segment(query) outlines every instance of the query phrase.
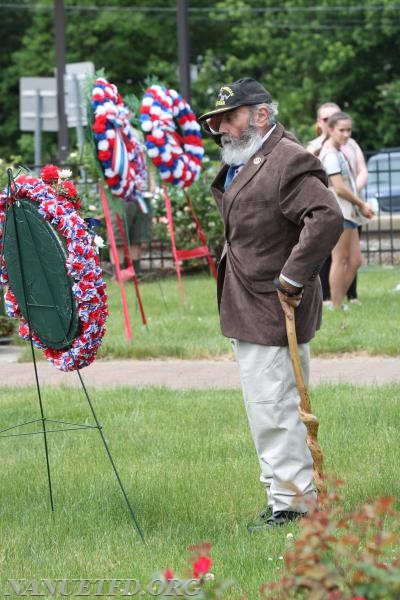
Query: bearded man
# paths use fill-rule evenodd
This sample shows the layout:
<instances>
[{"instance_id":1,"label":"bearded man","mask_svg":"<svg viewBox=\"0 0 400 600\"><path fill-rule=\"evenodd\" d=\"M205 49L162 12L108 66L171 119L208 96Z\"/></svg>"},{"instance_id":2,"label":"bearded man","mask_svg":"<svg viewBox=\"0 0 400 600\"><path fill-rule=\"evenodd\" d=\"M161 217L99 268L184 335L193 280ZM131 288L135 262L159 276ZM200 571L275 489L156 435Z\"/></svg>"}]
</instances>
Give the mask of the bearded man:
<instances>
[{"instance_id":1,"label":"bearded man","mask_svg":"<svg viewBox=\"0 0 400 600\"><path fill-rule=\"evenodd\" d=\"M240 372L243 395L249 423L261 470L260 479L266 490L267 504L250 530L282 525L306 513L308 504L317 498L314 487L312 457L306 443L306 428L299 416L298 408L300 399L295 382L288 347L285 324L285 314L291 317L291 306L296 308L296 329L304 377L308 381L310 358L309 343L321 323L322 299L319 270L342 233L343 221L340 209L332 193L328 190L326 174L319 160L304 149L301 144L276 121L277 107L268 91L257 80L247 77L221 87L214 108L200 117L203 127L221 147L222 165L212 185L212 192L224 221L226 242L218 267L218 301L222 334L230 338ZM299 503L296 491L304 498Z\"/></svg>"}]
</instances>

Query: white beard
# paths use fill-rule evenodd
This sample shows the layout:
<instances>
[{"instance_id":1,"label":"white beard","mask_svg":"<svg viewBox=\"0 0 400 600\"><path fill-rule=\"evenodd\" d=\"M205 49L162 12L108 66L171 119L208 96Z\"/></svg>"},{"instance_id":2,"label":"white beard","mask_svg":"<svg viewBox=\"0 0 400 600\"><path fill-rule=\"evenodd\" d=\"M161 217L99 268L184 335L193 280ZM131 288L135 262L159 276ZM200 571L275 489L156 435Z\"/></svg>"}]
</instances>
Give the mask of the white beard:
<instances>
[{"instance_id":1,"label":"white beard","mask_svg":"<svg viewBox=\"0 0 400 600\"><path fill-rule=\"evenodd\" d=\"M250 159L252 155L258 151L262 144L263 135L262 135L257 127L250 125L242 134L240 138L233 138L227 134L223 134L221 137L221 142L222 146L221 151L221 158L226 164L231 165L245 164Z\"/></svg>"}]
</instances>

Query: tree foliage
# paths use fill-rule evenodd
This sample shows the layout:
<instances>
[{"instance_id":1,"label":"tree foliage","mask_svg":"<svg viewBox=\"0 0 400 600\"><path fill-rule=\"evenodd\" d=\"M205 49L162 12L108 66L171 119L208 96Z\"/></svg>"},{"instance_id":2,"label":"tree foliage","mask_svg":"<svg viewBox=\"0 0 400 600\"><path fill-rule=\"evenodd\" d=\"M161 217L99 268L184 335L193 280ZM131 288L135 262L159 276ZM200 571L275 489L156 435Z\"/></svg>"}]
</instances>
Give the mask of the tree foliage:
<instances>
[{"instance_id":1,"label":"tree foliage","mask_svg":"<svg viewBox=\"0 0 400 600\"><path fill-rule=\"evenodd\" d=\"M258 78L279 102L281 121L305 142L314 136L314 122L316 109L321 102L334 101L353 116L355 133L364 148L372 149L382 145L396 145L399 131L393 119L400 98L398 94L399 64L395 57L399 54L399 40L396 30L399 6L387 1L377 3L371 0L352 6L339 1L322 0L318 3L302 0L278 2L240 2L236 0L225 0L216 4L217 8L229 8L229 12L214 13L213 19L225 21L229 33L226 46L214 52L214 66L220 65L217 86L224 81L231 81L247 74ZM208 62L213 62L209 53Z\"/></svg>"},{"instance_id":2,"label":"tree foliage","mask_svg":"<svg viewBox=\"0 0 400 600\"><path fill-rule=\"evenodd\" d=\"M399 5L389 0L366 0L348 5L339 0L284 0L279 3L274 0L221 0L213 3L190 0L188 4L190 62L193 72L191 104L197 114L212 106L219 86L245 75L259 79L279 102L280 120L306 143L313 135L316 106L325 101L335 101L353 116L355 136L365 150L399 144L397 118L400 101L400 76L398 23ZM66 58L68 63L90 61L118 86L122 94L134 93L140 97L150 79L179 90L177 35L177 0L82 0L65 0L66 40ZM19 132L18 99L19 78L23 76L53 76L55 67L54 4L53 0L20 0L13 3L0 3L0 31L5 41L0 59L2 74L0 85L1 136L0 145L3 159L21 153L26 163L33 159L33 135ZM46 133L44 159L49 159L56 150L54 137Z\"/></svg>"}]
</instances>

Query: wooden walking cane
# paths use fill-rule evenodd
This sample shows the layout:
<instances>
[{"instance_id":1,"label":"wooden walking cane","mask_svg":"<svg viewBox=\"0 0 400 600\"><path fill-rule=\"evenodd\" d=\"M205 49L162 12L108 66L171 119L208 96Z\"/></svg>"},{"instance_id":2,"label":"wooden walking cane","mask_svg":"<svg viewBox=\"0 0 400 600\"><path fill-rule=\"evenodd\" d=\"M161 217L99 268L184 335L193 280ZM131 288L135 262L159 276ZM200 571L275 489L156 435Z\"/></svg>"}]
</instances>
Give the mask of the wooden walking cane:
<instances>
[{"instance_id":1,"label":"wooden walking cane","mask_svg":"<svg viewBox=\"0 0 400 600\"><path fill-rule=\"evenodd\" d=\"M286 327L290 356L293 368L296 384L300 397L299 411L301 419L306 426L307 430L307 436L306 440L313 459L313 471L315 483L318 491L320 492L324 490L323 477L323 454L317 439L319 423L317 418L311 411L311 404L304 380L299 354L295 324L295 307L289 306L292 316L292 320L285 315Z\"/></svg>"}]
</instances>

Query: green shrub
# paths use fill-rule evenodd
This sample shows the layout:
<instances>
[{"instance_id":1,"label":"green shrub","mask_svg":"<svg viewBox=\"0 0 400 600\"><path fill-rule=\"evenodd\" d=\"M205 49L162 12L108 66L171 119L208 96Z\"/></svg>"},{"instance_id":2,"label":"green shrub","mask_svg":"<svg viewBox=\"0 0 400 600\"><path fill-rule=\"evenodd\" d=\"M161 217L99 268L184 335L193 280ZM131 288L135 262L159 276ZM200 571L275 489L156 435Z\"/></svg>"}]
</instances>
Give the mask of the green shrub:
<instances>
[{"instance_id":1,"label":"green shrub","mask_svg":"<svg viewBox=\"0 0 400 600\"><path fill-rule=\"evenodd\" d=\"M324 600L395 600L400 597L400 566L399 549L400 513L393 509L394 499L382 497L364 504L357 510L346 514L340 505L341 497L336 490L342 482L335 482L336 491L324 493L320 496L318 505L310 510L309 517L301 521L301 533L285 556L285 569L279 582L267 584L263 589L261 596L264 600L287 600L291 599Z\"/></svg>"}]
</instances>

